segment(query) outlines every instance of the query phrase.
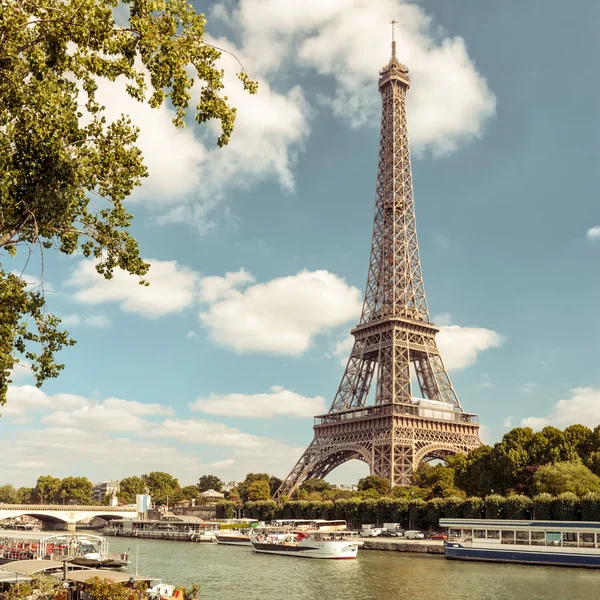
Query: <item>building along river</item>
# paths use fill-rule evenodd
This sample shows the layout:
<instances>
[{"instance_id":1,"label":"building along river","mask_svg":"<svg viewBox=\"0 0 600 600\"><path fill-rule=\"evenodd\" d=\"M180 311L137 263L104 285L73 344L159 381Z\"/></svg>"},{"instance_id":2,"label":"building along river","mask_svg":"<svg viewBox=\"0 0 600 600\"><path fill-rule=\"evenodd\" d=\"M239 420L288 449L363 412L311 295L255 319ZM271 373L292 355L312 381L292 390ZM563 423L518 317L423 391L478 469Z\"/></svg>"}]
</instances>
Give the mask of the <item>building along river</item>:
<instances>
[{"instance_id":1,"label":"building along river","mask_svg":"<svg viewBox=\"0 0 600 600\"><path fill-rule=\"evenodd\" d=\"M137 549L139 574L159 577L166 583L188 586L196 581L202 585L201 600L587 600L598 597L600 590L600 570L529 566L450 561L441 556L360 550L357 560L339 561L302 559L291 557L260 555L245 547L229 547L211 543L190 543L110 537L109 546L111 552L131 550L129 571L135 571Z\"/></svg>"}]
</instances>

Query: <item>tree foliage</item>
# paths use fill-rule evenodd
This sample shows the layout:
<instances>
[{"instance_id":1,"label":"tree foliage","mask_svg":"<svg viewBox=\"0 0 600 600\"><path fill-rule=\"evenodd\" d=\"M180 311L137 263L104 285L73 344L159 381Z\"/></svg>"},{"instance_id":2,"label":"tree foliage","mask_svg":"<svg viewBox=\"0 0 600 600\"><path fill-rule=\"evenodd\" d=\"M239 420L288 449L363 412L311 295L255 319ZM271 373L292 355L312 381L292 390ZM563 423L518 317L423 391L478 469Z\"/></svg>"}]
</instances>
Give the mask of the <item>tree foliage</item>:
<instances>
[{"instance_id":1,"label":"tree foliage","mask_svg":"<svg viewBox=\"0 0 600 600\"><path fill-rule=\"evenodd\" d=\"M580 462L558 462L560 463L546 465L540 468L535 474L533 480L533 486L536 492L557 495L569 492L579 496L583 495L589 492L600 493L600 477L594 474L584 465Z\"/></svg>"},{"instance_id":2,"label":"tree foliage","mask_svg":"<svg viewBox=\"0 0 600 600\"><path fill-rule=\"evenodd\" d=\"M19 499L17 490L10 484L6 484L1 486L0 487L0 503L6 503L10 504L19 503Z\"/></svg>"},{"instance_id":3,"label":"tree foliage","mask_svg":"<svg viewBox=\"0 0 600 600\"><path fill-rule=\"evenodd\" d=\"M2 34L0 44L0 247L9 255L53 248L68 255L80 247L84 256L96 259L96 271L110 280L116 267L143 278L150 267L140 256L137 242L127 231L132 219L123 202L148 174L137 142L138 130L125 115L110 123L95 94L101 81L109 81L121 86L131 97L156 109L166 101L175 109L174 127L184 127L194 81L201 83L194 118L198 124L216 118L222 126L217 142L220 147L228 143L234 126L235 112L222 94L224 73L215 65L222 52L205 41L206 20L185 0L122 0L129 14L126 24L115 21L116 0L17 0L1 4ZM46 312L43 287L28 288L24 278L0 268L0 404L5 402L10 373L21 354L31 361L38 386L64 368L55 361L55 354L64 346L74 344L67 332L60 329L60 319ZM249 92L256 93L256 86L243 71L238 75Z\"/></svg>"},{"instance_id":4,"label":"tree foliage","mask_svg":"<svg viewBox=\"0 0 600 600\"><path fill-rule=\"evenodd\" d=\"M84 505L92 503L92 496L93 484L85 477L66 477L60 483L60 487L58 491L58 495L63 503L67 503Z\"/></svg>"},{"instance_id":5,"label":"tree foliage","mask_svg":"<svg viewBox=\"0 0 600 600\"><path fill-rule=\"evenodd\" d=\"M373 490L379 494L384 495L388 494L390 490L390 486L388 480L382 477L371 475L366 477L359 480L358 485L358 490L360 491Z\"/></svg>"},{"instance_id":6,"label":"tree foliage","mask_svg":"<svg viewBox=\"0 0 600 600\"><path fill-rule=\"evenodd\" d=\"M224 485L223 481L214 475L202 475L199 479L197 487L200 492L204 492L210 489L212 489L218 492L222 491Z\"/></svg>"},{"instance_id":7,"label":"tree foliage","mask_svg":"<svg viewBox=\"0 0 600 600\"><path fill-rule=\"evenodd\" d=\"M246 494L249 501L265 501L270 500L271 494L270 486L268 481L262 480L256 480L249 483L246 490Z\"/></svg>"},{"instance_id":8,"label":"tree foliage","mask_svg":"<svg viewBox=\"0 0 600 600\"><path fill-rule=\"evenodd\" d=\"M118 498L122 503L129 504L135 503L137 494L144 494L146 491L146 483L140 476L131 476L120 480Z\"/></svg>"},{"instance_id":9,"label":"tree foliage","mask_svg":"<svg viewBox=\"0 0 600 600\"><path fill-rule=\"evenodd\" d=\"M61 479L49 475L38 477L37 481L32 493L32 500L34 503L45 504L53 504L59 501L59 493L61 489Z\"/></svg>"},{"instance_id":10,"label":"tree foliage","mask_svg":"<svg viewBox=\"0 0 600 600\"><path fill-rule=\"evenodd\" d=\"M167 502L171 505L177 502L182 498L182 494L178 479L165 472L151 472L144 479L146 485L153 502L157 504L166 504Z\"/></svg>"}]
</instances>

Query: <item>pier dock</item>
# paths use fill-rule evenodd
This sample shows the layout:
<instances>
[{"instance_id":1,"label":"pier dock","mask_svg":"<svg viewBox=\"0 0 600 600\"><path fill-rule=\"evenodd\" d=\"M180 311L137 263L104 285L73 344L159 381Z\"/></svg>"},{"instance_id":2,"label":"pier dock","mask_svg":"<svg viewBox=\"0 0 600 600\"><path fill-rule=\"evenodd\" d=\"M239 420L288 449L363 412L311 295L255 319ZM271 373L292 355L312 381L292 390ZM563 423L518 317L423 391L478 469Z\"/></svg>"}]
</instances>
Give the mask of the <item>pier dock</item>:
<instances>
[{"instance_id":1,"label":"pier dock","mask_svg":"<svg viewBox=\"0 0 600 600\"><path fill-rule=\"evenodd\" d=\"M368 550L393 551L399 552L418 553L444 554L444 546L443 541L431 540L426 539L422 540L408 540L401 538L374 538L358 538L365 543L361 549Z\"/></svg>"}]
</instances>

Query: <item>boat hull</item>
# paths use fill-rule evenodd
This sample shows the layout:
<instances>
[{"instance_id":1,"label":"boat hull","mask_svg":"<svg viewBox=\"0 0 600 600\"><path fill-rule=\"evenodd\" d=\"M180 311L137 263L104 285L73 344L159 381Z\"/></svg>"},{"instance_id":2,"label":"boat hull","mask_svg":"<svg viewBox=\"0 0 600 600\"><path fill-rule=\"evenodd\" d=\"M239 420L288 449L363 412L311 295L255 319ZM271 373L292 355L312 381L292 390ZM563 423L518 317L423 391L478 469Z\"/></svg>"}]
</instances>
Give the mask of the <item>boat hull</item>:
<instances>
[{"instance_id":1,"label":"boat hull","mask_svg":"<svg viewBox=\"0 0 600 600\"><path fill-rule=\"evenodd\" d=\"M445 546L445 555L447 559L495 562L502 562L554 566L600 568L600 555L563 552L547 552L540 550L519 550L508 548L476 548L465 546L456 542L447 542Z\"/></svg>"},{"instance_id":2,"label":"boat hull","mask_svg":"<svg viewBox=\"0 0 600 600\"><path fill-rule=\"evenodd\" d=\"M253 542L252 546L257 553L272 554L305 558L342 560L347 559L356 559L358 548L358 544L349 543L323 542L318 542L291 544L260 542Z\"/></svg>"},{"instance_id":3,"label":"boat hull","mask_svg":"<svg viewBox=\"0 0 600 600\"><path fill-rule=\"evenodd\" d=\"M216 535L215 538L219 544L227 545L231 545L244 546L251 547L252 545L250 537L241 535L240 536L226 535Z\"/></svg>"}]
</instances>

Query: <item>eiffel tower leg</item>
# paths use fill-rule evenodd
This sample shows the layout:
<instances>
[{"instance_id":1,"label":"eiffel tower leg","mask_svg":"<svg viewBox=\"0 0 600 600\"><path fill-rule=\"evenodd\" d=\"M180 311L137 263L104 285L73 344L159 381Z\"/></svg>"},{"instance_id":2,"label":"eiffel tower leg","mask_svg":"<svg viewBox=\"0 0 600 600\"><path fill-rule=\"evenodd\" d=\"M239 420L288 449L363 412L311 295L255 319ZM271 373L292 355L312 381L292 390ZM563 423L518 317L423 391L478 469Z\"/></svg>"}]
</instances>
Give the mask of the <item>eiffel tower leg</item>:
<instances>
[{"instance_id":1,"label":"eiffel tower leg","mask_svg":"<svg viewBox=\"0 0 600 600\"><path fill-rule=\"evenodd\" d=\"M321 445L315 440L310 444L288 476L274 495L275 499L280 499L283 495L290 497L304 481L313 478L324 478L334 469L345 462L355 459L362 460L368 464L372 474L373 472L371 453L366 446L357 450L348 447L341 439L339 444L331 443Z\"/></svg>"}]
</instances>

